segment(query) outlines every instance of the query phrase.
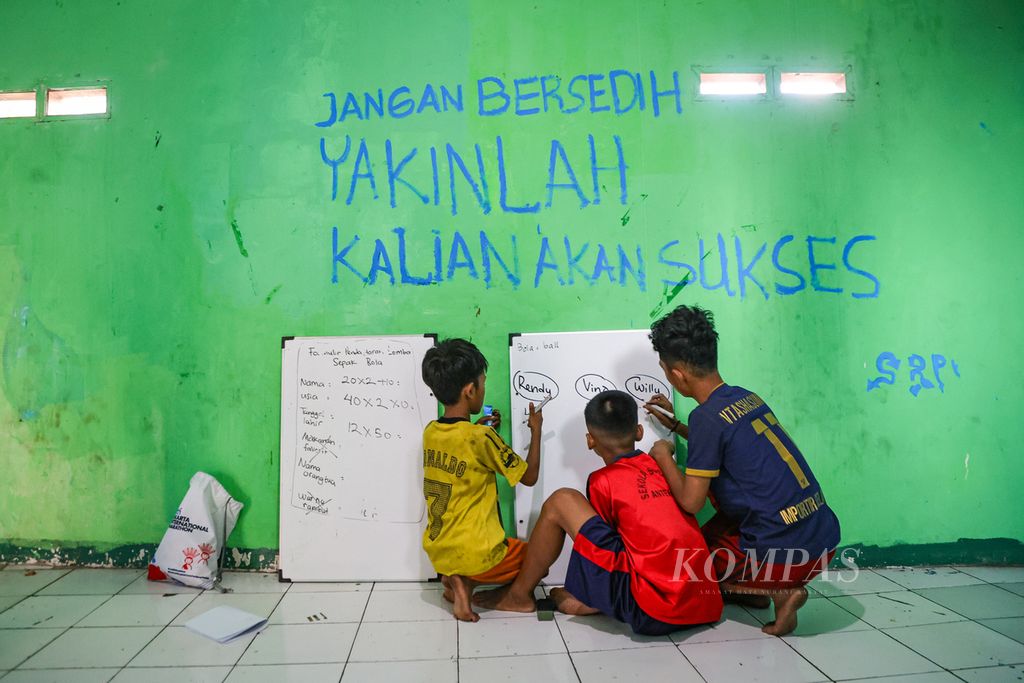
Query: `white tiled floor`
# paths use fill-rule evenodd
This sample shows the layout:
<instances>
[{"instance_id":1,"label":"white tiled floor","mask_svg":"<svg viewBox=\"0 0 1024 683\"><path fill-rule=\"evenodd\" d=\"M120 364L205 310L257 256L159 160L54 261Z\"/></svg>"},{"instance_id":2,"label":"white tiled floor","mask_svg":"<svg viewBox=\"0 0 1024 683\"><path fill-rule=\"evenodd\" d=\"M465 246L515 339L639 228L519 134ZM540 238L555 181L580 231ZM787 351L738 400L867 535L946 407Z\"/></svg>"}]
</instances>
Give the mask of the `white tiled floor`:
<instances>
[{"instance_id":1,"label":"white tiled floor","mask_svg":"<svg viewBox=\"0 0 1024 683\"><path fill-rule=\"evenodd\" d=\"M0 678L7 681L207 683L224 682L394 682L451 683L640 681L644 682L805 682L873 679L883 683L923 683L1024 681L1024 567L963 567L863 570L858 574L834 572L815 582L795 633L782 639L763 635L759 626L772 618L772 611L728 606L720 623L656 638L635 636L625 626L605 617L557 617L543 623L531 615L484 612L478 624L456 623L436 584L280 584L274 574L226 573L224 584L235 592L224 594L148 582L142 571L121 569L33 570L11 566L0 572ZM259 633L223 646L189 632L181 624L211 607L227 603L269 617L269 624Z\"/></svg>"}]
</instances>

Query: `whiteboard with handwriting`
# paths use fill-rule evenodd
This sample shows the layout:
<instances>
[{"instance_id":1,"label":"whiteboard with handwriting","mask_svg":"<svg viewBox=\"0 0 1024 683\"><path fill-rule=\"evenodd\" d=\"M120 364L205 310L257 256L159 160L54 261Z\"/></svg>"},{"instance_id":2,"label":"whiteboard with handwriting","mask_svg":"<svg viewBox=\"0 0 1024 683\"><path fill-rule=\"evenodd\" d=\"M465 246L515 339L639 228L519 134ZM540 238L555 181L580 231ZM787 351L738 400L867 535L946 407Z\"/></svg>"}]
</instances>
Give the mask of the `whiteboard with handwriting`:
<instances>
[{"instance_id":1,"label":"whiteboard with handwriting","mask_svg":"<svg viewBox=\"0 0 1024 683\"><path fill-rule=\"evenodd\" d=\"M282 351L281 471L280 494L280 566L282 578L297 581L387 581L420 580L436 576L421 546L426 517L423 493L422 433L426 423L437 417L437 402L420 377L423 354L434 345L434 336L312 337L286 339Z\"/></svg>"},{"instance_id":2,"label":"whiteboard with handwriting","mask_svg":"<svg viewBox=\"0 0 1024 683\"><path fill-rule=\"evenodd\" d=\"M525 540L534 526L544 500L557 488L572 487L584 493L588 474L605 465L599 456L587 449L583 411L590 398L607 389L620 389L632 395L638 403L639 419L645 430L644 438L636 447L646 451L657 438L665 438L668 432L650 418L640 406L656 392L671 397L671 392L648 337L649 330L520 334L510 336L511 422L513 449L525 457L531 436L525 422L530 401L537 404L550 393L552 400L544 407L540 475L535 487L515 486L517 535ZM567 537L563 552L544 581L549 585L563 584L572 541Z\"/></svg>"}]
</instances>

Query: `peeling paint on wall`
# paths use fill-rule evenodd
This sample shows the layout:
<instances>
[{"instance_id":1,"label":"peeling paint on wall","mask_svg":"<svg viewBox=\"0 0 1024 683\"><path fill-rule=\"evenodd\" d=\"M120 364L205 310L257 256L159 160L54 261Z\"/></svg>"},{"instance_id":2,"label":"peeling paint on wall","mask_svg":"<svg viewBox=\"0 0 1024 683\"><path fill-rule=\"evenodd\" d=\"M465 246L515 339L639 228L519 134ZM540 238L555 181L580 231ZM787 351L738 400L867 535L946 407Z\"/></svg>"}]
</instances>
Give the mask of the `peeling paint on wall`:
<instances>
[{"instance_id":1,"label":"peeling paint on wall","mask_svg":"<svg viewBox=\"0 0 1024 683\"><path fill-rule=\"evenodd\" d=\"M157 544L126 545L107 548L91 546L74 546L42 543L24 546L0 542L0 564L42 565L56 567L127 568L145 568L156 551ZM278 559L277 550L264 548L228 548L223 560L222 568L267 571L276 571Z\"/></svg>"}]
</instances>

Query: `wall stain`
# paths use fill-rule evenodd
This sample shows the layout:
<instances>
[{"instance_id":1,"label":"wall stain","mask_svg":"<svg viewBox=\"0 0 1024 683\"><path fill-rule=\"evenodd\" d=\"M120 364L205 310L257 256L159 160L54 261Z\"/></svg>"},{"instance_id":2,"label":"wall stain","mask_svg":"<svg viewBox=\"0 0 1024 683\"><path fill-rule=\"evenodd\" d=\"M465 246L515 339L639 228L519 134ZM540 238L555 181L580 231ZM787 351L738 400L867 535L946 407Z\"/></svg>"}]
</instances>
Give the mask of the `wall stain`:
<instances>
[{"instance_id":1,"label":"wall stain","mask_svg":"<svg viewBox=\"0 0 1024 683\"><path fill-rule=\"evenodd\" d=\"M279 284L271 290L269 294L265 297L265 304L269 304L277 292L281 289L283 285Z\"/></svg>"},{"instance_id":2,"label":"wall stain","mask_svg":"<svg viewBox=\"0 0 1024 683\"><path fill-rule=\"evenodd\" d=\"M5 333L2 354L2 376L5 395L24 420L34 420L45 406L64 404L79 399L83 396L83 371L77 355L63 340L46 328L28 306L20 306L10 319Z\"/></svg>"},{"instance_id":3,"label":"wall stain","mask_svg":"<svg viewBox=\"0 0 1024 683\"><path fill-rule=\"evenodd\" d=\"M629 206L626 211L620 219L621 225L624 227L630 222L631 218L630 214L635 205L635 204ZM649 194L641 194L641 201L644 201L648 198Z\"/></svg>"},{"instance_id":4,"label":"wall stain","mask_svg":"<svg viewBox=\"0 0 1024 683\"><path fill-rule=\"evenodd\" d=\"M240 253L243 257L248 258L248 253L244 246L242 235L239 229L237 219L232 219L230 223L238 248Z\"/></svg>"},{"instance_id":5,"label":"wall stain","mask_svg":"<svg viewBox=\"0 0 1024 683\"><path fill-rule=\"evenodd\" d=\"M656 319L665 309L683 290L689 284L690 276L688 272L679 283L675 287L671 289L666 285L663 292L663 301L659 302L650 313L651 320Z\"/></svg>"}]
</instances>

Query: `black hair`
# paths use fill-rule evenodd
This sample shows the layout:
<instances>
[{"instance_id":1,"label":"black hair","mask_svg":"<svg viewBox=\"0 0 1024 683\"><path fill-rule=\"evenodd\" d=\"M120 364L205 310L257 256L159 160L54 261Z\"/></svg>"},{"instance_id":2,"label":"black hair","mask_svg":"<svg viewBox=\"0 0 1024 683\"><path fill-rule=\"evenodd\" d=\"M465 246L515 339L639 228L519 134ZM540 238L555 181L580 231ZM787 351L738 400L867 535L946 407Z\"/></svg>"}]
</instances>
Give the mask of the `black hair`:
<instances>
[{"instance_id":1,"label":"black hair","mask_svg":"<svg viewBox=\"0 0 1024 683\"><path fill-rule=\"evenodd\" d=\"M638 421L638 410L636 401L628 394L619 390L606 390L594 396L585 407L584 416L588 429L599 431L613 438L622 438L634 436Z\"/></svg>"},{"instance_id":2,"label":"black hair","mask_svg":"<svg viewBox=\"0 0 1024 683\"><path fill-rule=\"evenodd\" d=\"M441 403L447 406L458 402L462 389L468 384L475 384L480 376L487 370L488 365L486 359L476 346L470 342L459 338L452 338L441 342L426 352L422 365L422 376L424 381Z\"/></svg>"},{"instance_id":3,"label":"black hair","mask_svg":"<svg viewBox=\"0 0 1024 683\"><path fill-rule=\"evenodd\" d=\"M683 306L678 307L654 323L649 336L654 349L665 363L683 363L698 376L703 376L717 370L717 348L718 334L715 330L713 313L697 306Z\"/></svg>"}]
</instances>

